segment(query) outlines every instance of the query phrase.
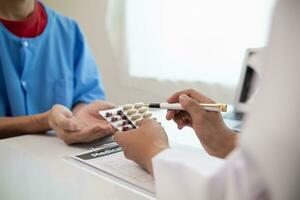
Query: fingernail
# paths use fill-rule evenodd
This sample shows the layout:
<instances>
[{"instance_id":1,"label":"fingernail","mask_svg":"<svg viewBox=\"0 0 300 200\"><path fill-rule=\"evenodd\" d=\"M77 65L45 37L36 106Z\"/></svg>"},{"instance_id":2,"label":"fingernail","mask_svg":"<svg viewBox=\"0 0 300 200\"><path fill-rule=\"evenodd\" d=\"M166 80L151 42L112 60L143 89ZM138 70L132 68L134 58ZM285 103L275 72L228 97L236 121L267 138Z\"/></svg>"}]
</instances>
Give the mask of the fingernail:
<instances>
[{"instance_id":1,"label":"fingernail","mask_svg":"<svg viewBox=\"0 0 300 200\"><path fill-rule=\"evenodd\" d=\"M179 96L179 100L184 101L188 96L185 94L183 94Z\"/></svg>"}]
</instances>

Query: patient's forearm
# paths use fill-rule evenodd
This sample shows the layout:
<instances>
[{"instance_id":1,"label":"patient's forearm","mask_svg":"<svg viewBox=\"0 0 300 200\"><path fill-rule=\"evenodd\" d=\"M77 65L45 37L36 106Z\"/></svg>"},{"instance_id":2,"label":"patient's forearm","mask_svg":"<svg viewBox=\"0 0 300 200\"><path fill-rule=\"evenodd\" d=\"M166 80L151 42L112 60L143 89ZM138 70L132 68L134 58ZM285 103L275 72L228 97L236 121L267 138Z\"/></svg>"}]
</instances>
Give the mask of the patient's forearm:
<instances>
[{"instance_id":1,"label":"patient's forearm","mask_svg":"<svg viewBox=\"0 0 300 200\"><path fill-rule=\"evenodd\" d=\"M0 139L21 135L28 134L41 133L46 131L50 129L50 127L48 121L48 112L47 112L39 114L30 116L10 117L0 117Z\"/></svg>"}]
</instances>

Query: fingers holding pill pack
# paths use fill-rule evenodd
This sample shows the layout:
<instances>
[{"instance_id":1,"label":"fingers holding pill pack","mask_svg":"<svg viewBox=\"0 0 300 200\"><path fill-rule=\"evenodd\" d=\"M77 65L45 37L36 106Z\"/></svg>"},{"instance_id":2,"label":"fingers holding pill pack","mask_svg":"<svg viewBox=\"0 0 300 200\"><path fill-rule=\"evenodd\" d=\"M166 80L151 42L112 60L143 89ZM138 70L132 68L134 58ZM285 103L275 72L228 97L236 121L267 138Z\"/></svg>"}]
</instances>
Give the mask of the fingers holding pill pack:
<instances>
[{"instance_id":1,"label":"fingers holding pill pack","mask_svg":"<svg viewBox=\"0 0 300 200\"><path fill-rule=\"evenodd\" d=\"M107 121L120 131L125 131L133 129L138 127L141 120L143 119L150 118L156 120L156 119L152 117L152 112L148 109L150 108L146 107L144 103L137 103L133 104L128 104L121 106L117 108L101 111L99 111L100 115L104 117Z\"/></svg>"}]
</instances>

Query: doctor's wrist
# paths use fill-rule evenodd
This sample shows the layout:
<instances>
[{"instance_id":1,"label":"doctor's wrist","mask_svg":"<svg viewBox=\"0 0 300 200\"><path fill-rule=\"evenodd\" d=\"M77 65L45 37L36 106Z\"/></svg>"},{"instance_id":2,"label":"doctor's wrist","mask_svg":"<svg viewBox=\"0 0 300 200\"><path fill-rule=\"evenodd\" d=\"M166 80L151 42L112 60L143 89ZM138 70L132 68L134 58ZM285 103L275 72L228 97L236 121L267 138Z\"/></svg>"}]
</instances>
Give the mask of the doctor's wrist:
<instances>
[{"instance_id":1,"label":"doctor's wrist","mask_svg":"<svg viewBox=\"0 0 300 200\"><path fill-rule=\"evenodd\" d=\"M229 129L225 132L222 138L222 140L218 146L220 147L218 148L216 148L215 154L214 156L221 158L225 158L234 150L236 146L236 142L238 138L238 135Z\"/></svg>"},{"instance_id":2,"label":"doctor's wrist","mask_svg":"<svg viewBox=\"0 0 300 200\"><path fill-rule=\"evenodd\" d=\"M163 151L169 148L169 145L158 145L160 146L155 146L155 147L150 149L146 157L146 161L144 165L144 167L152 176L153 174L152 161L154 157Z\"/></svg>"}]
</instances>

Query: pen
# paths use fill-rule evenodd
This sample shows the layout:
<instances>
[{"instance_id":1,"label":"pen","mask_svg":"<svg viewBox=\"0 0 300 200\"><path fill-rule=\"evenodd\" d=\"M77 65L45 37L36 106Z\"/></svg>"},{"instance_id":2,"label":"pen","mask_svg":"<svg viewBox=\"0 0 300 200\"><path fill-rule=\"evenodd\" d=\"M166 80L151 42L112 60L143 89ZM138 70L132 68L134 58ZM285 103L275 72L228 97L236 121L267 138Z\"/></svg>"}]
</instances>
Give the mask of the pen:
<instances>
[{"instance_id":1,"label":"pen","mask_svg":"<svg viewBox=\"0 0 300 200\"><path fill-rule=\"evenodd\" d=\"M165 103L148 103L150 104L145 104L146 107L153 108L167 109L172 110L184 110L181 105L180 103L171 103L173 104ZM227 104L211 104L199 103L206 111L223 112L227 112Z\"/></svg>"}]
</instances>

